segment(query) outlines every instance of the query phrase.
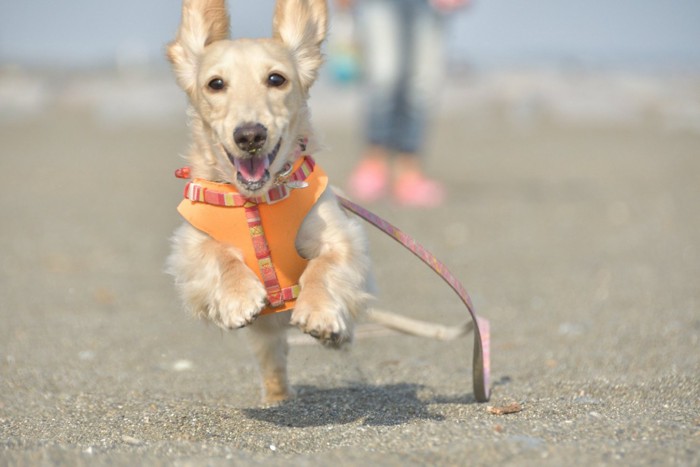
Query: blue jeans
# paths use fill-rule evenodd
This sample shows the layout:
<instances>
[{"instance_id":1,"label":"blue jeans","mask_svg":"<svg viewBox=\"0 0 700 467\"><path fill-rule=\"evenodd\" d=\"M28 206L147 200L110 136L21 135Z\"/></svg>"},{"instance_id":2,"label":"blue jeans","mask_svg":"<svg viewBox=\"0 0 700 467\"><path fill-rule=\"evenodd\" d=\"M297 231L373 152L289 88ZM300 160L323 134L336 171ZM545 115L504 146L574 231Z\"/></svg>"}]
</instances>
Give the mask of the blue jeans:
<instances>
[{"instance_id":1,"label":"blue jeans","mask_svg":"<svg viewBox=\"0 0 700 467\"><path fill-rule=\"evenodd\" d=\"M442 16L429 5L427 0L361 0L358 9L358 25L363 48L365 81L368 87L366 108L367 136L369 144L380 146L390 151L419 154L425 141L428 112L434 102L443 74L444 61L442 40L443 32Z\"/></svg>"}]
</instances>

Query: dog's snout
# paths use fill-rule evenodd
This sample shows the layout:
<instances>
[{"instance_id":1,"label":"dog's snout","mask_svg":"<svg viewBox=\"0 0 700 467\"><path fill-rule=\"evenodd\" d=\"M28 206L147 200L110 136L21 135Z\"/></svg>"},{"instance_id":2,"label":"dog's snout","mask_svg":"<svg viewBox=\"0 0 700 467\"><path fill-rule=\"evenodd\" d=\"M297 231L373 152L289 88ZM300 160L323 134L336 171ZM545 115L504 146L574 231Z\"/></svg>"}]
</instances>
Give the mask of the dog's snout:
<instances>
[{"instance_id":1,"label":"dog's snout","mask_svg":"<svg viewBox=\"0 0 700 467\"><path fill-rule=\"evenodd\" d=\"M242 150L248 152L253 153L261 149L264 145L267 139L267 129L260 123L243 124L234 130L234 143Z\"/></svg>"}]
</instances>

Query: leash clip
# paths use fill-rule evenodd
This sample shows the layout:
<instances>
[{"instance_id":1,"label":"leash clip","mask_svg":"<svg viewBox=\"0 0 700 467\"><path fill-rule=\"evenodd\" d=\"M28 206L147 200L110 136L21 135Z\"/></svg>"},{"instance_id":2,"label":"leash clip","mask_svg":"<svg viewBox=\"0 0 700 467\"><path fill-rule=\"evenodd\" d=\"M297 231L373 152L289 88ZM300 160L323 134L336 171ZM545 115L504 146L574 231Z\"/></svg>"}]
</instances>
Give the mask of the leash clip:
<instances>
[{"instance_id":1,"label":"leash clip","mask_svg":"<svg viewBox=\"0 0 700 467\"><path fill-rule=\"evenodd\" d=\"M283 167L281 171L277 174L275 180L274 185L281 185L286 184L286 180L290 175L292 171L293 167L291 163L287 162Z\"/></svg>"},{"instance_id":2,"label":"leash clip","mask_svg":"<svg viewBox=\"0 0 700 467\"><path fill-rule=\"evenodd\" d=\"M308 187L310 185L306 182L301 180L287 180L291 174L293 169L293 165L288 161L283 168L282 171L277 174L274 185L283 185L290 189L299 189Z\"/></svg>"}]
</instances>

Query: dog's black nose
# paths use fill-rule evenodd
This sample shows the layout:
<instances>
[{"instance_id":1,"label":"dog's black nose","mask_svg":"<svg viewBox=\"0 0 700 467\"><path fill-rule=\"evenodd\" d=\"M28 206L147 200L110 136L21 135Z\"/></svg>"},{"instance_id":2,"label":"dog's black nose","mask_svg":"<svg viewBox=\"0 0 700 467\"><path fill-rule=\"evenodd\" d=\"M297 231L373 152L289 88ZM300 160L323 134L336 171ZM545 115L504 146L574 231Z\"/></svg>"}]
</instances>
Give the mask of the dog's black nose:
<instances>
[{"instance_id":1,"label":"dog's black nose","mask_svg":"<svg viewBox=\"0 0 700 467\"><path fill-rule=\"evenodd\" d=\"M234 132L234 143L242 150L251 153L255 153L263 147L267 138L267 129L262 125L258 123L250 123L248 124L244 124L236 128Z\"/></svg>"}]
</instances>

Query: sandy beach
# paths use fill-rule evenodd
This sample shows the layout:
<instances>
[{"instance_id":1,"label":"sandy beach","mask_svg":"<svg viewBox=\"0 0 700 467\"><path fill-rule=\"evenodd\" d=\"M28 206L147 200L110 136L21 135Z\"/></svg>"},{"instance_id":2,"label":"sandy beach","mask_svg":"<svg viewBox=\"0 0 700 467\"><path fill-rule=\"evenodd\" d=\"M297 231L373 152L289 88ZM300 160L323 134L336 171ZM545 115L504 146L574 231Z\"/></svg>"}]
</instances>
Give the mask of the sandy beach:
<instances>
[{"instance_id":1,"label":"sandy beach","mask_svg":"<svg viewBox=\"0 0 700 467\"><path fill-rule=\"evenodd\" d=\"M291 334L290 376L299 397L276 407L260 407L257 371L241 331L224 332L184 314L164 266L171 232L181 222L175 210L184 184L172 176L188 143L184 100L167 74L33 74L21 69L0 72L0 169L2 176L0 237L0 465L371 465L699 465L700 451L700 79L689 76L534 72L470 75L448 85L427 152L427 171L447 184L449 201L437 210L404 210L387 201L369 207L421 241L460 278L492 328L492 401L476 404L471 389L471 338L442 343L389 333L359 333L351 349L338 352L307 344L296 331ZM468 317L455 296L425 266L376 231L369 232L379 291L377 306L423 319L455 325ZM359 91L322 83L312 96L315 123L326 147L316 158L341 187L362 148ZM521 412L495 416L487 408L518 402Z\"/></svg>"}]
</instances>

